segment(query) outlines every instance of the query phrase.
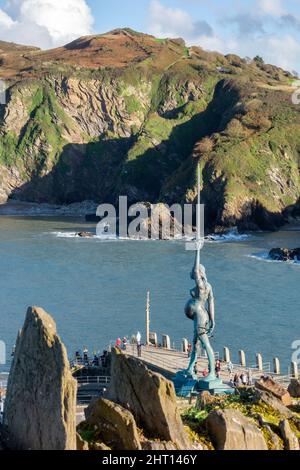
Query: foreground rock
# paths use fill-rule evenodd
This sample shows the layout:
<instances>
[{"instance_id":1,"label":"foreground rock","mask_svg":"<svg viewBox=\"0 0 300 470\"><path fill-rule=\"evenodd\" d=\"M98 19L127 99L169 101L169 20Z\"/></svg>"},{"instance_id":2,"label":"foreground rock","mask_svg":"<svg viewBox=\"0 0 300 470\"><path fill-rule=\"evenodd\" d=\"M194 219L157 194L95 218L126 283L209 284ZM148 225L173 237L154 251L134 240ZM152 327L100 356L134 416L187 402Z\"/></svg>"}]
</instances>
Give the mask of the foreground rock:
<instances>
[{"instance_id":1,"label":"foreground rock","mask_svg":"<svg viewBox=\"0 0 300 470\"><path fill-rule=\"evenodd\" d=\"M282 437L285 444L285 449L290 451L293 450L300 450L299 443L298 439L294 432L292 431L289 423L288 420L284 420L280 422L279 426Z\"/></svg>"},{"instance_id":2,"label":"foreground rock","mask_svg":"<svg viewBox=\"0 0 300 470\"><path fill-rule=\"evenodd\" d=\"M70 369L66 349L57 334L54 320L41 308L32 307L28 309L26 319L22 330L19 334L8 385L4 418L4 424L10 438L10 447L15 449L50 450L76 450L76 400L77 382L73 379Z\"/></svg>"},{"instance_id":3,"label":"foreground rock","mask_svg":"<svg viewBox=\"0 0 300 470\"><path fill-rule=\"evenodd\" d=\"M209 434L216 450L268 450L263 434L260 429L240 412L241 411L230 409L223 410L211 411L206 421Z\"/></svg>"},{"instance_id":4,"label":"foreground rock","mask_svg":"<svg viewBox=\"0 0 300 470\"><path fill-rule=\"evenodd\" d=\"M86 420L85 424L96 433L98 439L114 450L141 450L141 446L137 428L133 415L126 409L104 398L101 398L91 403L85 411Z\"/></svg>"},{"instance_id":5,"label":"foreground rock","mask_svg":"<svg viewBox=\"0 0 300 470\"><path fill-rule=\"evenodd\" d=\"M300 380L298 379L292 379L290 384L288 388L288 391L291 396L291 397L296 398L300 398Z\"/></svg>"},{"instance_id":6,"label":"foreground rock","mask_svg":"<svg viewBox=\"0 0 300 470\"><path fill-rule=\"evenodd\" d=\"M288 391L283 387L270 378L261 378L260 380L256 381L255 386L258 389L266 392L272 395L276 398L281 401L283 405L288 406L290 406L292 403L291 397Z\"/></svg>"},{"instance_id":7,"label":"foreground rock","mask_svg":"<svg viewBox=\"0 0 300 470\"><path fill-rule=\"evenodd\" d=\"M269 450L283 450L283 446L281 441L279 437L273 430L270 425L270 424L267 420L266 422L264 418L261 414L257 413L259 414L254 415L258 422L260 427L265 430L265 435L267 435L268 444Z\"/></svg>"},{"instance_id":8,"label":"foreground rock","mask_svg":"<svg viewBox=\"0 0 300 470\"><path fill-rule=\"evenodd\" d=\"M159 441L149 441L151 440L144 442L142 445L142 449L146 451L164 451L162 450L174 451L178 450L176 446L173 442Z\"/></svg>"},{"instance_id":9,"label":"foreground rock","mask_svg":"<svg viewBox=\"0 0 300 470\"><path fill-rule=\"evenodd\" d=\"M277 414L281 415L282 417L289 418L293 417L293 415L292 411L281 402L280 400L270 393L261 390L257 390L254 397L253 401L257 403L263 404L274 411Z\"/></svg>"},{"instance_id":10,"label":"foreground rock","mask_svg":"<svg viewBox=\"0 0 300 470\"><path fill-rule=\"evenodd\" d=\"M77 451L88 451L89 449L88 443L82 439L80 435L77 432L76 437L76 445Z\"/></svg>"},{"instance_id":11,"label":"foreground rock","mask_svg":"<svg viewBox=\"0 0 300 470\"><path fill-rule=\"evenodd\" d=\"M272 249L269 253L269 258L276 261L300 261L300 248L293 249L283 248L274 248L276 249Z\"/></svg>"},{"instance_id":12,"label":"foreground rock","mask_svg":"<svg viewBox=\"0 0 300 470\"><path fill-rule=\"evenodd\" d=\"M177 407L175 391L173 383L169 381L159 374L152 372L140 361L114 350L112 353L112 376L109 391L109 399L120 404L131 411L139 427L143 429L149 438L158 439L162 441L170 441L176 444L177 448L182 450L191 448L191 444L186 436L179 411Z\"/></svg>"}]
</instances>

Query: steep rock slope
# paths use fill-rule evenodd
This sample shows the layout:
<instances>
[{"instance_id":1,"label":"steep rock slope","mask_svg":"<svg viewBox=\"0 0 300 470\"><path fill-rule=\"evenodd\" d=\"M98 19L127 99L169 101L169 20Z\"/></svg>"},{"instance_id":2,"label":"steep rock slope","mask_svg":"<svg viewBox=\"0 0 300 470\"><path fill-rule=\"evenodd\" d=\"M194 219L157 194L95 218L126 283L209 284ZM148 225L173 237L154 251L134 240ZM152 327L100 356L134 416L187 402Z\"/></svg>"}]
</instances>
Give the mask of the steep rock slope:
<instances>
[{"instance_id":1,"label":"steep rock slope","mask_svg":"<svg viewBox=\"0 0 300 470\"><path fill-rule=\"evenodd\" d=\"M100 202L115 202L119 194L128 195L131 202L142 200L172 202L193 202L196 196L196 157L200 158L203 177L203 192L209 225L274 228L282 222L282 212L296 203L300 194L299 169L300 121L299 107L292 104L291 98L293 77L287 72L256 59L250 62L233 55L225 56L196 47L188 48L181 39L159 39L123 28L98 36L85 37L61 48L45 51L13 45L0 44L0 71L8 82L7 104L0 107L0 194L2 202L8 197L40 202L68 203L91 199Z\"/></svg>"}]
</instances>

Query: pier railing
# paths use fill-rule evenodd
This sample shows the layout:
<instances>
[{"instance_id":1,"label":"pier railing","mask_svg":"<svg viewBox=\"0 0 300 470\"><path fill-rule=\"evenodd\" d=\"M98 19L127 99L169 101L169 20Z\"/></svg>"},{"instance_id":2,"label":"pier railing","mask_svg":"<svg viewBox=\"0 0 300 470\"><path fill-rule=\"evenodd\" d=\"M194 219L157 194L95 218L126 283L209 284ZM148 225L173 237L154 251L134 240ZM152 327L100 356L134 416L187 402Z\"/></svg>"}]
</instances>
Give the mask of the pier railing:
<instances>
[{"instance_id":1,"label":"pier railing","mask_svg":"<svg viewBox=\"0 0 300 470\"><path fill-rule=\"evenodd\" d=\"M292 374L290 371L285 375L280 373L280 368L278 359L274 360L274 371L271 363L262 361L261 354L257 354L257 364L247 365L244 352L240 350L241 363L232 363L229 355L229 360L223 359L221 366L220 376L226 382L231 382L235 374L249 373L253 382L259 379L263 376L269 376L282 385L287 388L292 378L295 377L295 368ZM147 366L154 366L157 370L162 370L168 373L175 374L179 371L187 368L189 361L188 353L172 349L164 348L160 346L144 345L141 349L141 354L140 358ZM197 363L198 373L199 377L208 366L206 355L199 353ZM124 352L135 357L138 357L137 345L129 344ZM215 353L216 359L220 358L220 353Z\"/></svg>"},{"instance_id":2,"label":"pier railing","mask_svg":"<svg viewBox=\"0 0 300 470\"><path fill-rule=\"evenodd\" d=\"M106 385L110 383L111 377L107 376L78 376L80 377L76 377L78 384L82 385L93 384Z\"/></svg>"}]
</instances>

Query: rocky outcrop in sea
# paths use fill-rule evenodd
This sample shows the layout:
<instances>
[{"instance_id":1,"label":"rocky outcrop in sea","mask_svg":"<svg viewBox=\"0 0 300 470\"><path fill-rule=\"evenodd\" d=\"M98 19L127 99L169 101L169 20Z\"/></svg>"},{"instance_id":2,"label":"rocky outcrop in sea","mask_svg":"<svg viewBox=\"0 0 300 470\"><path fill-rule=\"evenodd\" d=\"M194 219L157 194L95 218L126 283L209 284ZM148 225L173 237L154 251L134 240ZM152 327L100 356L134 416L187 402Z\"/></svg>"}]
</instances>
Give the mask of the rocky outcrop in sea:
<instances>
[{"instance_id":1,"label":"rocky outcrop in sea","mask_svg":"<svg viewBox=\"0 0 300 470\"><path fill-rule=\"evenodd\" d=\"M275 261L285 261L283 262L292 261L300 261L300 248L291 249L285 248L273 248L269 253L269 258Z\"/></svg>"}]
</instances>

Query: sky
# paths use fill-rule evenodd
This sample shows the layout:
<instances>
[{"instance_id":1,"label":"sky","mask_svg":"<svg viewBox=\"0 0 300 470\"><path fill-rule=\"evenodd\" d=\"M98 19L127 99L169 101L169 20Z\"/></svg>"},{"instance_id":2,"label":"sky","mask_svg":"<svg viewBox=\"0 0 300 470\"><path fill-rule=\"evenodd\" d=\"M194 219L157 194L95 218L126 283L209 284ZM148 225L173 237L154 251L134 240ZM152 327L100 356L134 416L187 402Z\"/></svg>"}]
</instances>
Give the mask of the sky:
<instances>
[{"instance_id":1,"label":"sky","mask_svg":"<svg viewBox=\"0 0 300 470\"><path fill-rule=\"evenodd\" d=\"M209 50L216 50L225 54L235 53L243 57L253 57L258 54L262 56L266 62L277 65L289 70L300 72L300 0L107 0L0 0L0 39L38 46L45 49L65 44L80 36L105 32L120 27L128 27L160 37L183 37L189 45L197 45Z\"/></svg>"}]
</instances>

